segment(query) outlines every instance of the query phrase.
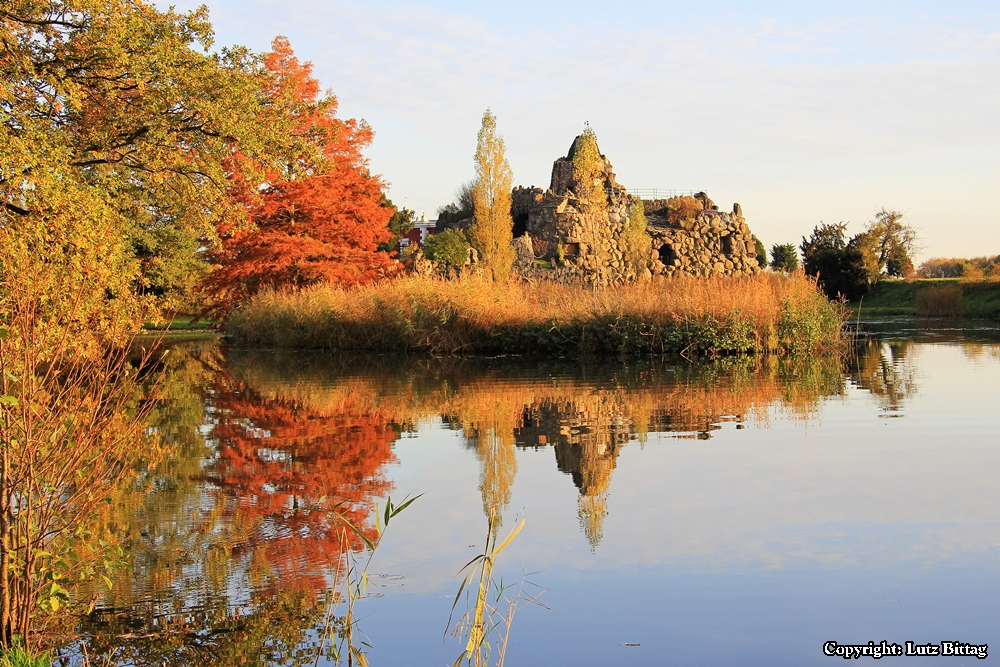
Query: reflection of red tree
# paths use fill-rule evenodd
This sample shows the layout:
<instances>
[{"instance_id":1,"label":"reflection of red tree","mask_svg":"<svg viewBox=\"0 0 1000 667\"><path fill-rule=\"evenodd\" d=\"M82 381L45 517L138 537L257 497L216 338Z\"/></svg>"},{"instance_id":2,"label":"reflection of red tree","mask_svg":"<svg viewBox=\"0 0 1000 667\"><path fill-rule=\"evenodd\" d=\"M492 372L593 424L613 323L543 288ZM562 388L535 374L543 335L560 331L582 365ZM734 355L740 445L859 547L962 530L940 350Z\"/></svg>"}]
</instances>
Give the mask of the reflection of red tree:
<instances>
[{"instance_id":1,"label":"reflection of red tree","mask_svg":"<svg viewBox=\"0 0 1000 667\"><path fill-rule=\"evenodd\" d=\"M213 435L218 441L218 457L206 477L228 495L227 510L250 531L248 548L265 548L268 565L290 575L314 572L340 557L343 522L337 520L335 509L372 539L376 536L371 515L375 497L388 494L392 485L384 477L383 466L395 460L390 447L398 434L393 424L378 414L367 414L347 408L326 416L291 403L266 399L246 388L216 385L212 396L217 420ZM361 539L348 529L348 544L355 549L361 548Z\"/></svg>"}]
</instances>

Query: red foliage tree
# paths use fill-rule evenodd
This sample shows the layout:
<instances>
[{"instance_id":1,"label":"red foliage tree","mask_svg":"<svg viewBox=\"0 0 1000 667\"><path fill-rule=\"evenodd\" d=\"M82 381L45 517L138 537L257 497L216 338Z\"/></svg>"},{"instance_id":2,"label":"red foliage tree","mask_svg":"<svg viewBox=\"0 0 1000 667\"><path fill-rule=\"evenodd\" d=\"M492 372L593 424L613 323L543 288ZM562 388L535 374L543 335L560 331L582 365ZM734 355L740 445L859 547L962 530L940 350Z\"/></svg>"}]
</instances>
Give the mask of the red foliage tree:
<instances>
[{"instance_id":1,"label":"red foliage tree","mask_svg":"<svg viewBox=\"0 0 1000 667\"><path fill-rule=\"evenodd\" d=\"M226 512L231 514L231 521L249 527L253 536L245 548L265 547L264 554L270 566L292 580L304 572L317 572L317 566L336 561L342 554L341 548L361 549L361 539L338 519L337 512L372 539L377 538L372 514L377 497L390 494L393 485L385 477L384 466L395 461L391 445L398 437L398 429L385 417L345 407L332 414L321 414L291 402L271 400L225 376L216 381L210 394L217 419L212 436L218 440L218 457L206 471L206 478L227 497Z\"/></svg>"},{"instance_id":2,"label":"red foliage tree","mask_svg":"<svg viewBox=\"0 0 1000 667\"><path fill-rule=\"evenodd\" d=\"M361 152L372 142L373 132L364 121L337 119L338 100L333 95L321 95L318 82L312 75L312 63L299 63L286 38L275 38L265 63L272 75L266 95L297 119L297 153L288 157L283 173L270 173L265 187L256 187L241 178L241 155L233 156L234 197L248 208L251 228L226 223L219 226L219 240L209 258L217 267L203 283L212 300L206 311L223 318L235 304L267 287L299 287L327 281L348 286L363 284L394 274L401 265L376 246L392 237L387 225L394 211L383 196L384 181L369 172L368 162Z\"/></svg>"}]
</instances>

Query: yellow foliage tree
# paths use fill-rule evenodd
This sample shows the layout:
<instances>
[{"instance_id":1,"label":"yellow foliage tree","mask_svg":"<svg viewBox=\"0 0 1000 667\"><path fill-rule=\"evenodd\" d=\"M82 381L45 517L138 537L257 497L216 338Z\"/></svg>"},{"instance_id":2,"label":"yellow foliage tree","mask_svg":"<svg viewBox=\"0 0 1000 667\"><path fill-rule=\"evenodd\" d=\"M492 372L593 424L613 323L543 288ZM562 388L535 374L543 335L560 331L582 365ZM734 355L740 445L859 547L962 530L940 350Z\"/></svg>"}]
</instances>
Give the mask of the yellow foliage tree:
<instances>
[{"instance_id":1,"label":"yellow foliage tree","mask_svg":"<svg viewBox=\"0 0 1000 667\"><path fill-rule=\"evenodd\" d=\"M577 197L588 203L591 210L595 212L603 211L607 209L606 195L604 189L604 172L605 162L599 151L596 135L588 124L578 138L573 156L574 178Z\"/></svg>"},{"instance_id":2,"label":"yellow foliage tree","mask_svg":"<svg viewBox=\"0 0 1000 667\"><path fill-rule=\"evenodd\" d=\"M473 188L474 218L470 233L470 240L480 255L486 274L499 281L508 279L515 257L515 251L511 243L513 239L513 221L511 215L512 170L505 156L505 145L501 136L496 133L496 119L489 108L484 113L475 155L476 179Z\"/></svg>"},{"instance_id":3,"label":"yellow foliage tree","mask_svg":"<svg viewBox=\"0 0 1000 667\"><path fill-rule=\"evenodd\" d=\"M576 139L573 152L574 188L579 201L578 205L584 214L583 228L589 247L585 254L587 258L587 267L596 273L597 280L593 282L594 290L605 278L605 273L609 258L607 247L609 239L607 221L608 202L605 190L605 161L600 152L595 132L587 125L584 130Z\"/></svg>"},{"instance_id":4,"label":"yellow foliage tree","mask_svg":"<svg viewBox=\"0 0 1000 667\"><path fill-rule=\"evenodd\" d=\"M623 235L625 243L626 255L630 270L637 279L648 262L651 249L651 239L647 231L647 222L642 201L638 198L630 206L628 220Z\"/></svg>"}]
</instances>

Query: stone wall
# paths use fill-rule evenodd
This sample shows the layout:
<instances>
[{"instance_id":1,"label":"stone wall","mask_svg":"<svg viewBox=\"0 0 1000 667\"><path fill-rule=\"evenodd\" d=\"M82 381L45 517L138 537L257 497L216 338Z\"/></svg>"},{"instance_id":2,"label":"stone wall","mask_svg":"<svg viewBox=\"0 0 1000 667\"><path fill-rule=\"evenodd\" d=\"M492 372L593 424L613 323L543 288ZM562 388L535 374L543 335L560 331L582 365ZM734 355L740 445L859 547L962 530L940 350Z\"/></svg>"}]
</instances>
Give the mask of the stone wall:
<instances>
[{"instance_id":1,"label":"stone wall","mask_svg":"<svg viewBox=\"0 0 1000 667\"><path fill-rule=\"evenodd\" d=\"M463 266L451 266L447 264L429 259L424 255L422 250L418 248L414 254L408 260L413 274L425 277L434 277L453 280L476 275L480 275L481 271L478 261L478 253L474 248L470 248L468 257Z\"/></svg>"},{"instance_id":2,"label":"stone wall","mask_svg":"<svg viewBox=\"0 0 1000 667\"><path fill-rule=\"evenodd\" d=\"M652 250L652 272L657 275L675 275L684 274L697 276L749 274L760 270L756 257L756 245L739 205L735 204L731 213L708 210L700 211L693 217L671 223L666 212L666 200L643 201L647 218Z\"/></svg>"},{"instance_id":3,"label":"stone wall","mask_svg":"<svg viewBox=\"0 0 1000 667\"><path fill-rule=\"evenodd\" d=\"M573 159L580 137L576 137L566 157L555 160L549 189L516 187L512 193L512 214L516 234L522 231L535 239L536 255L551 261L557 268L549 273L519 261L518 269L528 279L554 279L563 282L596 282L606 284L649 278L654 275L731 275L757 271L755 243L737 204L732 214L718 212L704 193L698 200L708 208L689 219L671 223L666 213L666 200L642 202L648 221L649 249L637 262L629 259L624 236L632 207L640 204L617 181L610 161L602 154L604 201L594 202L579 198L573 176Z\"/></svg>"}]
</instances>

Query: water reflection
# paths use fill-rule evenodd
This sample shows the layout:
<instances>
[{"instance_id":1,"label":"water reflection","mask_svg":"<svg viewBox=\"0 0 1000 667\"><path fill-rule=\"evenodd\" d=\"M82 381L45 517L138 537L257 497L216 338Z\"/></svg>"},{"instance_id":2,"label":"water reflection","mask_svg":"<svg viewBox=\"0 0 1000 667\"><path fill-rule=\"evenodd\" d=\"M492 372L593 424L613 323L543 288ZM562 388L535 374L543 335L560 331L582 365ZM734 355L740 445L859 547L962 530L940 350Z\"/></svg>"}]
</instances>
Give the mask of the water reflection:
<instances>
[{"instance_id":1,"label":"water reflection","mask_svg":"<svg viewBox=\"0 0 1000 667\"><path fill-rule=\"evenodd\" d=\"M121 489L106 520L108 530L126 537L128 567L120 570L111 587L101 586L82 593L97 600L96 608L80 622L81 640L64 651L69 658L87 656L92 664L155 665L313 664L315 652L309 650L311 632L322 622L321 592L325 581L317 567L293 568L326 549L323 532L306 533L320 522L319 506L292 508L288 497L310 498L298 491L295 465L260 468L268 459L263 447L261 457L245 456L262 434L249 424L256 400L231 384L218 343L174 346L167 358L163 401L151 418L151 424L172 447L172 455L155 470L148 471L134 487ZM262 493L263 474L271 474L274 493ZM352 472L337 472L334 488L342 488ZM352 474L361 482L372 472L367 468ZM274 430L281 438L280 420L288 415L280 413ZM323 563L339 556L336 551L322 556Z\"/></svg>"},{"instance_id":2,"label":"water reflection","mask_svg":"<svg viewBox=\"0 0 1000 667\"><path fill-rule=\"evenodd\" d=\"M917 381L918 377L916 354L917 344L910 340L888 342L870 341L856 347L853 354L849 358L848 373L852 383L878 397L885 416L894 417L902 416L901 409L904 399L918 391Z\"/></svg>"},{"instance_id":3,"label":"water reflection","mask_svg":"<svg viewBox=\"0 0 1000 667\"><path fill-rule=\"evenodd\" d=\"M467 443L481 462L480 487L484 513L500 515L508 505L517 470L515 447L554 447L557 469L571 476L578 490L580 526L593 548L600 543L612 473L620 450L633 439L644 440L649 433L669 433L677 437L709 439L725 422L766 421L770 407L779 402L792 418L808 420L822 397L842 392L840 358L831 356L812 359L730 358L698 366L642 362L629 365L570 362L512 362L508 360L460 359L409 362L400 368L398 360L344 358L315 355L231 351L228 365L244 384L279 404L292 403L315 411L340 412L350 405L391 414L394 423L410 425L438 420L464 432Z\"/></svg>"},{"instance_id":4,"label":"water reflection","mask_svg":"<svg viewBox=\"0 0 1000 667\"><path fill-rule=\"evenodd\" d=\"M347 549L360 549L360 537L344 541L332 511L337 508L371 537L376 502L392 491L390 470L399 463L392 448L400 437L443 426L460 432L464 445L476 455L483 513L500 515L510 504L517 475L519 450L552 451L555 469L571 478L576 494L578 528L592 550L603 541L616 467L625 448L645 446L651 435L698 442L710 440L724 427L766 426L775 416L807 425L819 417L825 398L845 395L853 385L875 396L887 414L896 414L919 389L918 347L907 341L868 344L849 358L729 358L699 365L654 362L606 363L496 359L409 360L230 350L214 341L176 345L167 358L166 399L151 423L173 445L173 455L132 488L122 490L107 521L109 529L128 537L130 570L122 570L112 586L83 592L94 597L97 606L79 627L89 656L120 664L312 664L328 573ZM996 354L993 347L966 353L977 356Z\"/></svg>"}]
</instances>

